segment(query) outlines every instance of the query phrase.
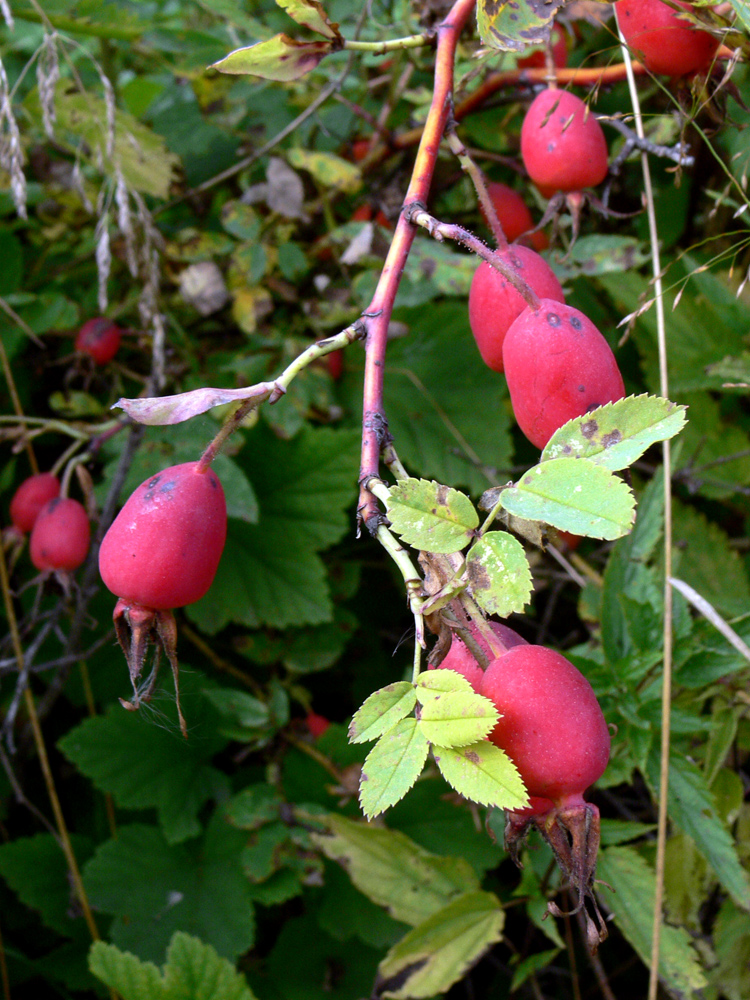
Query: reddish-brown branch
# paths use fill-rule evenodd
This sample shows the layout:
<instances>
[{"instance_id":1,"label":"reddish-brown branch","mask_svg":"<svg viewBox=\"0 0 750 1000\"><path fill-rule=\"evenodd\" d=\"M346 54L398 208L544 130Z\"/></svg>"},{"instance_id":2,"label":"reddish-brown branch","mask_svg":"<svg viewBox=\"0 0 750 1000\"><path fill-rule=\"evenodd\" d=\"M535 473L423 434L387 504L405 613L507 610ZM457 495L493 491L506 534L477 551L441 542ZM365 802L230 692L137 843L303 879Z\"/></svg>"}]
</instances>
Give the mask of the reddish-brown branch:
<instances>
[{"instance_id":1,"label":"reddish-brown branch","mask_svg":"<svg viewBox=\"0 0 750 1000\"><path fill-rule=\"evenodd\" d=\"M388 432L383 405L383 378L388 327L399 283L415 233L415 229L402 212L373 298L363 317L367 326L366 355L363 395L363 425L360 484L379 474L381 448ZM439 148L450 111L456 46L459 34L475 6L475 0L457 0L438 28L435 73L435 84L430 110L423 129L411 179L404 201L404 209L427 200ZM366 526L374 530L380 518L380 510L374 496L362 486L360 495L359 516Z\"/></svg>"}]
</instances>

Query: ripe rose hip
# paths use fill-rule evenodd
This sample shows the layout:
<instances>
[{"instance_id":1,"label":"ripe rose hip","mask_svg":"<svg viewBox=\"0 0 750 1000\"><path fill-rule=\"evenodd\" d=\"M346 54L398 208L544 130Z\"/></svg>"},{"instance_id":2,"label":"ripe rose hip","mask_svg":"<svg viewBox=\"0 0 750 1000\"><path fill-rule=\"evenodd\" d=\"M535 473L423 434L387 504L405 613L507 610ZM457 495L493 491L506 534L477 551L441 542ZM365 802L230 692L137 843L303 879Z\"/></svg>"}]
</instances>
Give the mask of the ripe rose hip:
<instances>
[{"instance_id":1,"label":"ripe rose hip","mask_svg":"<svg viewBox=\"0 0 750 1000\"><path fill-rule=\"evenodd\" d=\"M598 185L606 176L608 169L608 154L606 142L601 126L587 106L580 98L570 92L552 88L540 92L527 110L521 129L521 152L523 161L529 176L546 197L557 192L573 192Z\"/></svg>"},{"instance_id":2,"label":"ripe rose hip","mask_svg":"<svg viewBox=\"0 0 750 1000\"><path fill-rule=\"evenodd\" d=\"M116 354L119 348L121 339L121 330L109 319L102 317L98 317L85 322L77 334L75 341L75 347L76 351L90 356L96 364L103 365L109 362Z\"/></svg>"},{"instance_id":3,"label":"ripe rose hip","mask_svg":"<svg viewBox=\"0 0 750 1000\"><path fill-rule=\"evenodd\" d=\"M484 675L480 692L494 703L500 714L500 719L488 738L508 754L517 767L530 795L568 806L582 802L583 792L603 774L609 759L611 735L591 685L577 668L560 653L542 646L525 644L513 647L490 664Z\"/></svg>"},{"instance_id":4,"label":"ripe rose hip","mask_svg":"<svg viewBox=\"0 0 750 1000\"><path fill-rule=\"evenodd\" d=\"M671 6L658 0L618 0L614 5L619 27L628 45L651 73L678 77L704 69L711 62L719 46L719 39L709 33L696 27L681 16L674 6L687 10L693 8L694 4L685 0L675 0L675 4Z\"/></svg>"},{"instance_id":5,"label":"ripe rose hip","mask_svg":"<svg viewBox=\"0 0 750 1000\"><path fill-rule=\"evenodd\" d=\"M482 261L473 277L469 295L469 318L471 329L484 362L492 369L499 372L503 371L503 341L512 323L528 306L522 295L489 263ZM513 245L500 252L504 259L540 298L564 302L564 295L558 279L544 259L531 249L518 245Z\"/></svg>"},{"instance_id":6,"label":"ripe rose hip","mask_svg":"<svg viewBox=\"0 0 750 1000\"><path fill-rule=\"evenodd\" d=\"M12 523L18 531L25 534L31 531L39 513L48 502L58 496L60 492L60 483L56 476L50 473L39 473L28 478L18 487L10 502L10 515Z\"/></svg>"},{"instance_id":7,"label":"ripe rose hip","mask_svg":"<svg viewBox=\"0 0 750 1000\"><path fill-rule=\"evenodd\" d=\"M212 470L199 471L199 462L190 462L171 467L147 479L131 495L105 535L99 552L99 568L105 586L127 603L158 610L174 609L197 601L207 592L214 578L226 539L227 521L225 497L220 481Z\"/></svg>"},{"instance_id":8,"label":"ripe rose hip","mask_svg":"<svg viewBox=\"0 0 750 1000\"><path fill-rule=\"evenodd\" d=\"M33 565L41 571L55 570L72 571L78 568L84 561L88 553L90 541L90 524L84 507L76 500L57 496L48 502L40 511L35 521L30 538L30 555Z\"/></svg>"},{"instance_id":9,"label":"ripe rose hip","mask_svg":"<svg viewBox=\"0 0 750 1000\"><path fill-rule=\"evenodd\" d=\"M520 429L535 447L543 449L554 432L566 422L608 402L622 398L625 394L624 384L613 353L603 335L583 313L566 304L543 299L536 310L527 308L510 327L504 339L503 352L505 372L513 410Z\"/></svg>"}]
</instances>

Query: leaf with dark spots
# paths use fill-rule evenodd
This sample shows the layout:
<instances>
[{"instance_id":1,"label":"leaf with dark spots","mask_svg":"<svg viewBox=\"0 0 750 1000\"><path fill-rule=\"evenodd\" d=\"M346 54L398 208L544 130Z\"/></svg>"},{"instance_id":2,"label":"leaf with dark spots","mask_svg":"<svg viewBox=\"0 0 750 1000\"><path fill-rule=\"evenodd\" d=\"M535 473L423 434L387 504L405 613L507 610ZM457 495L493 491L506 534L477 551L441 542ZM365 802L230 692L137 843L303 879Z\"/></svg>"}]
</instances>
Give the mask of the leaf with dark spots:
<instances>
[{"instance_id":1,"label":"leaf with dark spots","mask_svg":"<svg viewBox=\"0 0 750 1000\"><path fill-rule=\"evenodd\" d=\"M409 979L417 972L421 970L427 963L428 959L426 958L414 962L404 968L395 974L386 978L378 978L375 983L372 995L370 1000L377 1000L386 993L392 993L400 989L407 984Z\"/></svg>"}]
</instances>

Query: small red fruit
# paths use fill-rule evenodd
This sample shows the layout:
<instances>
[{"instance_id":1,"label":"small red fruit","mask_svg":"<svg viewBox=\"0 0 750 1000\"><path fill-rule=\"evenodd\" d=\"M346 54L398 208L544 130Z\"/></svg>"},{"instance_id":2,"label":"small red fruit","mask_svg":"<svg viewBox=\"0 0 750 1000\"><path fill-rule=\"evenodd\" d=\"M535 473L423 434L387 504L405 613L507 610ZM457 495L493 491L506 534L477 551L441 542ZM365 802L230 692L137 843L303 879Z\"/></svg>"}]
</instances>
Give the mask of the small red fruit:
<instances>
[{"instance_id":1,"label":"small red fruit","mask_svg":"<svg viewBox=\"0 0 750 1000\"><path fill-rule=\"evenodd\" d=\"M81 353L89 355L97 365L103 365L109 362L116 354L120 345L122 332L110 319L99 317L90 320L83 324L75 339L75 350Z\"/></svg>"},{"instance_id":2,"label":"small red fruit","mask_svg":"<svg viewBox=\"0 0 750 1000\"><path fill-rule=\"evenodd\" d=\"M219 479L211 469L200 469L198 462L190 462L171 467L146 480L131 495L105 535L99 553L100 574L106 586L126 603L159 610L178 608L198 600L206 593L214 579L226 538L227 520L225 496Z\"/></svg>"},{"instance_id":3,"label":"small red fruit","mask_svg":"<svg viewBox=\"0 0 750 1000\"><path fill-rule=\"evenodd\" d=\"M330 727L330 720L320 714L310 711L307 715L305 721L309 732L314 739L318 739Z\"/></svg>"},{"instance_id":4,"label":"small red fruit","mask_svg":"<svg viewBox=\"0 0 750 1000\"><path fill-rule=\"evenodd\" d=\"M606 176L608 169L608 152L605 138L599 123L582 100L570 92L552 88L539 93L527 111L521 130L521 154L528 174L546 197L558 191L571 192L598 185Z\"/></svg>"},{"instance_id":5,"label":"small red fruit","mask_svg":"<svg viewBox=\"0 0 750 1000\"><path fill-rule=\"evenodd\" d=\"M451 669L465 677L474 689L479 691L484 673L483 669L478 663L467 646L461 639L454 635L452 641L450 649L438 666L442 669ZM527 644L525 640L513 630L507 626L497 622L489 622L490 627L500 643L506 650L518 645ZM495 657L484 638L475 625L471 623L470 630L475 640L483 651L491 659Z\"/></svg>"},{"instance_id":6,"label":"small red fruit","mask_svg":"<svg viewBox=\"0 0 750 1000\"><path fill-rule=\"evenodd\" d=\"M551 300L542 300L537 309L527 308L510 327L504 339L503 350L505 372L513 410L519 427L532 444L542 450L554 432L566 422L608 402L622 398L625 394L624 384L614 354L602 334L584 314L568 305Z\"/></svg>"},{"instance_id":7,"label":"small red fruit","mask_svg":"<svg viewBox=\"0 0 750 1000\"><path fill-rule=\"evenodd\" d=\"M58 496L60 492L60 483L56 476L50 473L39 473L28 478L18 487L10 502L10 515L12 523L18 531L25 534L31 531L39 513L48 502Z\"/></svg>"},{"instance_id":8,"label":"small red fruit","mask_svg":"<svg viewBox=\"0 0 750 1000\"><path fill-rule=\"evenodd\" d=\"M339 349L331 352L326 356L326 362L329 373L332 379L336 381L341 378L343 372L344 354L343 350Z\"/></svg>"},{"instance_id":9,"label":"small red fruit","mask_svg":"<svg viewBox=\"0 0 750 1000\"><path fill-rule=\"evenodd\" d=\"M680 77L706 68L713 58L719 46L719 39L694 25L680 15L675 6L687 10L694 9L694 4L685 0L675 0L671 6L658 0L617 0L614 6L619 27L628 45L651 72L672 77Z\"/></svg>"},{"instance_id":10,"label":"small red fruit","mask_svg":"<svg viewBox=\"0 0 750 1000\"><path fill-rule=\"evenodd\" d=\"M483 261L477 269L472 280L469 297L469 318L471 329L484 362L492 369L499 372L503 371L503 341L510 326L527 307L527 303L519 292L489 263ZM541 299L550 299L564 303L564 295L559 282L551 268L539 254L524 246L514 245L501 252L502 257Z\"/></svg>"},{"instance_id":11,"label":"small red fruit","mask_svg":"<svg viewBox=\"0 0 750 1000\"><path fill-rule=\"evenodd\" d=\"M90 527L88 517L83 506L76 500L56 496L41 509L35 521L30 538L30 558L35 567L41 571L55 570L74 571L85 561L89 549L90 539Z\"/></svg>"},{"instance_id":12,"label":"small red fruit","mask_svg":"<svg viewBox=\"0 0 750 1000\"><path fill-rule=\"evenodd\" d=\"M494 744L506 751L516 765L530 795L548 799L567 806L582 802L582 793L602 775L608 763L610 751L610 733L597 699L589 683L576 667L561 654L545 647L527 644L514 647L492 662L484 674L481 692L494 703L501 717L489 737Z\"/></svg>"}]
</instances>

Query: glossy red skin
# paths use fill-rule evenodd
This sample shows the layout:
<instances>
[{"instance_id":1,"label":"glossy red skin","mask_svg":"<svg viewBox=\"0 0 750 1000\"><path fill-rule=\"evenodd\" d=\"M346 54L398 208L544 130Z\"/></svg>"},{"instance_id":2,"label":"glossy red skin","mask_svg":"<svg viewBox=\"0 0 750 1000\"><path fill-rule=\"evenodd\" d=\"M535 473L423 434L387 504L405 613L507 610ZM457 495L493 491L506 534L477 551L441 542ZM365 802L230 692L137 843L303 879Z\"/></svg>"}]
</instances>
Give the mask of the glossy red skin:
<instances>
[{"instance_id":1,"label":"glossy red skin","mask_svg":"<svg viewBox=\"0 0 750 1000\"><path fill-rule=\"evenodd\" d=\"M9 512L12 524L22 533L27 533L31 531L39 513L46 504L60 494L60 483L56 476L50 473L39 473L28 478L20 485L11 499Z\"/></svg>"},{"instance_id":2,"label":"glossy red skin","mask_svg":"<svg viewBox=\"0 0 750 1000\"><path fill-rule=\"evenodd\" d=\"M529 796L530 805L523 809L509 811L515 819L531 819L531 818L545 815L555 807L555 803L550 799L533 796Z\"/></svg>"},{"instance_id":3,"label":"glossy red skin","mask_svg":"<svg viewBox=\"0 0 750 1000\"><path fill-rule=\"evenodd\" d=\"M614 5L621 32L629 47L652 73L678 77L706 68L713 58L719 46L719 39L683 20L675 10L660 0L619 0ZM680 7L688 11L695 5L684 0L677 0Z\"/></svg>"},{"instance_id":4,"label":"glossy red skin","mask_svg":"<svg viewBox=\"0 0 750 1000\"><path fill-rule=\"evenodd\" d=\"M574 796L579 796L602 775L608 763L610 750L610 734L602 712L590 684L575 666L561 654L545 647L529 644L516 646L490 664L483 677L481 692L495 704L501 717L488 739L507 752L518 768L530 795L551 800L557 804Z\"/></svg>"},{"instance_id":5,"label":"glossy red skin","mask_svg":"<svg viewBox=\"0 0 750 1000\"><path fill-rule=\"evenodd\" d=\"M557 191L571 192L598 185L606 176L608 169L608 153L606 141L601 126L582 100L570 92L556 89L545 89L534 99L527 112L521 128L521 153L528 175L546 196Z\"/></svg>"},{"instance_id":6,"label":"glossy red skin","mask_svg":"<svg viewBox=\"0 0 750 1000\"><path fill-rule=\"evenodd\" d=\"M119 349L121 340L121 331L110 319L99 317L90 320L83 324L77 335L75 342L75 348L78 352L89 355L99 365L104 365L113 359Z\"/></svg>"},{"instance_id":7,"label":"glossy red skin","mask_svg":"<svg viewBox=\"0 0 750 1000\"><path fill-rule=\"evenodd\" d=\"M455 635L448 653L439 665L440 669L451 669L465 677L475 690L479 691L484 673L483 669L477 662L464 642ZM527 644L525 640L512 629L500 623L490 622L490 627L506 650L518 645ZM470 628L476 641L489 658L493 656L484 638L473 624Z\"/></svg>"},{"instance_id":8,"label":"glossy red skin","mask_svg":"<svg viewBox=\"0 0 750 1000\"><path fill-rule=\"evenodd\" d=\"M551 33L552 43L552 54L554 67L563 68L567 65L568 46L566 36L560 27L555 25ZM544 68L546 64L545 49L537 49L527 56L518 59L517 64L518 68Z\"/></svg>"},{"instance_id":9,"label":"glossy red skin","mask_svg":"<svg viewBox=\"0 0 750 1000\"><path fill-rule=\"evenodd\" d=\"M38 514L30 538L30 557L33 564L39 570L59 570L72 571L76 569L85 561L90 546L90 524L85 509L78 501L58 496L49 501Z\"/></svg>"},{"instance_id":10,"label":"glossy red skin","mask_svg":"<svg viewBox=\"0 0 750 1000\"><path fill-rule=\"evenodd\" d=\"M225 496L219 479L211 469L199 473L197 461L168 468L145 481L135 490L113 522L103 540L99 555L100 574L108 589L127 602L158 610L177 608L197 601L206 593L214 579L226 538L227 520Z\"/></svg>"},{"instance_id":11,"label":"glossy red skin","mask_svg":"<svg viewBox=\"0 0 750 1000\"><path fill-rule=\"evenodd\" d=\"M504 369L503 354L503 341L510 326L527 307L527 303L518 291L494 268L484 260L479 266L473 277L469 295L469 318L471 329L483 360L492 369L501 373ZM524 246L514 245L507 248L503 256L541 299L552 299L564 303L564 295L558 280L545 260L534 251Z\"/></svg>"},{"instance_id":12,"label":"glossy red skin","mask_svg":"<svg viewBox=\"0 0 750 1000\"><path fill-rule=\"evenodd\" d=\"M612 350L601 333L583 313L566 304L543 299L537 310L526 309L511 326L506 335L503 348L505 372L513 410L519 427L532 444L542 449L556 430L569 420L582 415L596 407L621 398L625 395L624 383Z\"/></svg>"}]
</instances>

